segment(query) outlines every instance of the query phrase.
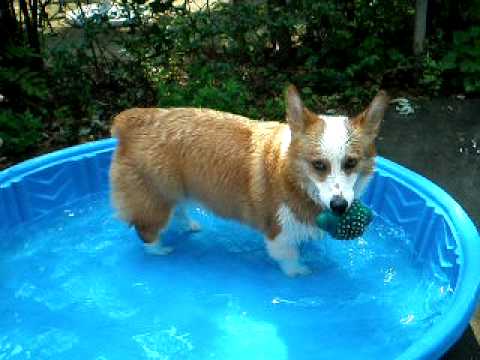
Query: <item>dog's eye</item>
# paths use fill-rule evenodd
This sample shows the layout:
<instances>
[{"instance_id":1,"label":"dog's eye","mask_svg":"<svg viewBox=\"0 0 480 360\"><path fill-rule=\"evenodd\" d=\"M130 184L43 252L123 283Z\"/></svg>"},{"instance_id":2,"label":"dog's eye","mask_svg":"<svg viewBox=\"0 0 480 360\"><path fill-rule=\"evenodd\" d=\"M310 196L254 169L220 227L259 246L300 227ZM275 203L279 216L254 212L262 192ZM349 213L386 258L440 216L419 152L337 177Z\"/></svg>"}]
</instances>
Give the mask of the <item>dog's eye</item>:
<instances>
[{"instance_id":1,"label":"dog's eye","mask_svg":"<svg viewBox=\"0 0 480 360\"><path fill-rule=\"evenodd\" d=\"M327 165L325 161L323 160L316 160L312 162L312 166L318 171L321 172L325 172L327 169Z\"/></svg>"},{"instance_id":2,"label":"dog's eye","mask_svg":"<svg viewBox=\"0 0 480 360\"><path fill-rule=\"evenodd\" d=\"M357 166L358 162L358 159L354 158L347 158L344 164L344 168L347 170L349 170L353 169Z\"/></svg>"}]
</instances>

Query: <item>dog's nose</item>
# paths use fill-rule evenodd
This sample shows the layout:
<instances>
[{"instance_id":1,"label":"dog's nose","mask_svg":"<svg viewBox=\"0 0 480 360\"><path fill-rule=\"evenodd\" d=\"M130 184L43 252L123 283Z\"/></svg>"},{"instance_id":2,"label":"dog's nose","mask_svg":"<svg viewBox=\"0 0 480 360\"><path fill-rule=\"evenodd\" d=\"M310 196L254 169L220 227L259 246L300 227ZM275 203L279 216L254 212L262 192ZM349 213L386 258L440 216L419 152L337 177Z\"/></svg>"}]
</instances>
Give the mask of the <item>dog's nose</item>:
<instances>
[{"instance_id":1,"label":"dog's nose","mask_svg":"<svg viewBox=\"0 0 480 360\"><path fill-rule=\"evenodd\" d=\"M348 206L348 202L342 196L336 195L334 196L333 196L330 203L330 207L332 211L333 212L338 215L340 215L344 214Z\"/></svg>"}]
</instances>

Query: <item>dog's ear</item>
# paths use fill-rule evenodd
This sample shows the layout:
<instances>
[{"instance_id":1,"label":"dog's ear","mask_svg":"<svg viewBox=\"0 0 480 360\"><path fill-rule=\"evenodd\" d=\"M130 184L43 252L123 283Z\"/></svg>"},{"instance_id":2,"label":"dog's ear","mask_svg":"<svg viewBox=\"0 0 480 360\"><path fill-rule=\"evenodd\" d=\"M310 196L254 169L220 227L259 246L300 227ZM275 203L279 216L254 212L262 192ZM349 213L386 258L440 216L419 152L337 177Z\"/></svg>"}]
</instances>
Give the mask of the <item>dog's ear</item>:
<instances>
[{"instance_id":1,"label":"dog's ear","mask_svg":"<svg viewBox=\"0 0 480 360\"><path fill-rule=\"evenodd\" d=\"M388 107L389 101L389 97L386 92L382 90L375 97L367 108L361 113L352 119L352 124L354 128L360 128L363 133L372 141L373 141L378 134L380 127L380 125L384 117L385 112Z\"/></svg>"},{"instance_id":2,"label":"dog's ear","mask_svg":"<svg viewBox=\"0 0 480 360\"><path fill-rule=\"evenodd\" d=\"M287 87L286 95L286 99L287 107L286 111L287 117L287 121L293 133L300 132L304 131L306 128L314 122L319 120L318 117L305 107L295 86L291 85Z\"/></svg>"}]
</instances>

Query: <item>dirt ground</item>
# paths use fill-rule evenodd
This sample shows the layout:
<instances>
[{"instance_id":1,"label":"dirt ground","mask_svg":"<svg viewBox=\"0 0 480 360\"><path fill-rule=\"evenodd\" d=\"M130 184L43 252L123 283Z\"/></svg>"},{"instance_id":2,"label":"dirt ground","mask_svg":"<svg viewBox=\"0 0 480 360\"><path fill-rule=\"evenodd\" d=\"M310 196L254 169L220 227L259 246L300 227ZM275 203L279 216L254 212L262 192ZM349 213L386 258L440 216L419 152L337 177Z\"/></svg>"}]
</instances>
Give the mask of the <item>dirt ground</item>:
<instances>
[{"instance_id":1,"label":"dirt ground","mask_svg":"<svg viewBox=\"0 0 480 360\"><path fill-rule=\"evenodd\" d=\"M480 100L461 100L453 98L416 103L414 114L404 116L395 111L395 106L391 107L386 117L380 135L377 148L380 155L403 165L425 176L442 187L456 199L467 211L478 227L480 223ZM443 360L473 360L480 359L480 306L471 324L457 344L444 356Z\"/></svg>"}]
</instances>

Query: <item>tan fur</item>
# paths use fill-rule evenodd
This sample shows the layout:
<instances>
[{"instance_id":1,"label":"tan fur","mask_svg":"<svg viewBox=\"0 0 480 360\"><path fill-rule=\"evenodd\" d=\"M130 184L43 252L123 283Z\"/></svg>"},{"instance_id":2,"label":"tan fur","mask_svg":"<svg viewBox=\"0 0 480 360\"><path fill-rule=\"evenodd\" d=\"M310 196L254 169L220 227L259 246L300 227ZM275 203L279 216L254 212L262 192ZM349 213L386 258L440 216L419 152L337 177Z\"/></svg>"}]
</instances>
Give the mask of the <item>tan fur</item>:
<instances>
[{"instance_id":1,"label":"tan fur","mask_svg":"<svg viewBox=\"0 0 480 360\"><path fill-rule=\"evenodd\" d=\"M122 112L115 118L112 131L119 141L111 167L112 198L122 218L136 227L145 242L150 243L155 241L160 231L167 223L175 203L189 198L199 201L222 217L236 219L265 233L269 239L274 239L282 230L277 215L282 203L289 207L299 222L313 225L315 216L323 210L310 198L305 188L306 178L302 171L305 161L315 160L316 142L323 130L322 120L303 106L301 102L288 105L287 114L289 125L276 122L252 121L241 116L206 109L176 108L167 109L137 108ZM365 175L373 170L374 145L371 138L365 143L359 142L357 151L362 158ZM359 117L352 125L359 137L364 137L364 132L373 133L376 128L367 128L364 118ZM292 138L288 152L282 151L282 143L289 126L292 130ZM299 95L294 88L290 88L286 99Z\"/></svg>"},{"instance_id":2,"label":"tan fur","mask_svg":"<svg viewBox=\"0 0 480 360\"><path fill-rule=\"evenodd\" d=\"M291 171L289 165L280 158L279 144L282 130L288 125L272 122L262 122L252 121L240 116L204 109L179 108L175 109L132 109L121 113L115 119L112 132L120 139L111 170L111 179L113 187L113 198L122 218L143 228L158 228L154 235L146 237L153 241L159 229L164 226L172 208L177 202L187 198L198 200L222 217L237 219L262 231L272 238L279 232L276 214L281 202L291 203L293 208L298 208L298 218L313 221L313 216L320 211L287 174Z\"/></svg>"}]
</instances>

